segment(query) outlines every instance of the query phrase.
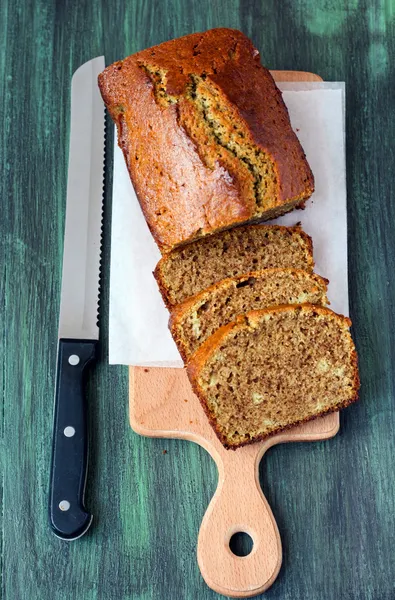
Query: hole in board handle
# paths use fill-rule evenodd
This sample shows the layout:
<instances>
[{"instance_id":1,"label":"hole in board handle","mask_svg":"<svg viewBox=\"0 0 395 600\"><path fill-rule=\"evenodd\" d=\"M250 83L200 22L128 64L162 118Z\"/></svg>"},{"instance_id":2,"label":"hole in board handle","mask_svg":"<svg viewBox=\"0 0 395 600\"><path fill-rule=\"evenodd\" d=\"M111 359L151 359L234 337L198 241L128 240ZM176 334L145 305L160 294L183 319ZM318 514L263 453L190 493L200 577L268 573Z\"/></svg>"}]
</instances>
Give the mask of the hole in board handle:
<instances>
[{"instance_id":1,"label":"hole in board handle","mask_svg":"<svg viewBox=\"0 0 395 600\"><path fill-rule=\"evenodd\" d=\"M250 535L245 532L236 532L231 536L229 543L229 547L232 553L237 556L242 557L248 556L251 552L253 548L253 540Z\"/></svg>"}]
</instances>

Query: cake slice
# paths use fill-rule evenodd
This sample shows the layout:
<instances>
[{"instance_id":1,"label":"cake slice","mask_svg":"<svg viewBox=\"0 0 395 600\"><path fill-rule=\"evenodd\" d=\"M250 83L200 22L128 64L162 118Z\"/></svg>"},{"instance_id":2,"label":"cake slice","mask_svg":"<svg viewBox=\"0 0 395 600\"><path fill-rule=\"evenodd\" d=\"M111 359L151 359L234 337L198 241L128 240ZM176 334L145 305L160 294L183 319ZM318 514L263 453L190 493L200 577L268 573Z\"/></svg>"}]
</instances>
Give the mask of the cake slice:
<instances>
[{"instance_id":1,"label":"cake slice","mask_svg":"<svg viewBox=\"0 0 395 600\"><path fill-rule=\"evenodd\" d=\"M172 310L169 327L183 359L187 361L200 345L220 327L235 320L241 314L275 305L310 303L324 306L329 303L326 294L328 281L316 275L299 269L268 269L222 280L176 307Z\"/></svg>"},{"instance_id":2,"label":"cake slice","mask_svg":"<svg viewBox=\"0 0 395 600\"><path fill-rule=\"evenodd\" d=\"M159 262L154 272L165 303L169 308L184 301L221 280L226 278L264 269L288 267L312 272L314 265L312 240L299 226L287 227L276 225L249 225L228 230L206 237L174 250L163 257Z\"/></svg>"},{"instance_id":3,"label":"cake slice","mask_svg":"<svg viewBox=\"0 0 395 600\"><path fill-rule=\"evenodd\" d=\"M202 404L217 435L225 447L233 449L264 438L291 426L340 409L357 400L359 385L356 351L349 330L351 320L326 308L305 304L296 306L281 306L248 313L218 330L197 350L188 365L187 370L192 385Z\"/></svg>"}]
</instances>

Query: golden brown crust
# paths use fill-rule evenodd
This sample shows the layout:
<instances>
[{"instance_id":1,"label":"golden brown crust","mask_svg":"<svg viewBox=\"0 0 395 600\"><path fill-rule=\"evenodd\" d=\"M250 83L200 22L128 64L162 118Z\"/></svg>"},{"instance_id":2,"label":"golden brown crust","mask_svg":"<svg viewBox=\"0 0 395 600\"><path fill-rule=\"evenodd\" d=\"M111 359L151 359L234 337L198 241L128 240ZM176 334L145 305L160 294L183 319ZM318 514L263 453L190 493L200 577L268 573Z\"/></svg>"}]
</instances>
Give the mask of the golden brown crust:
<instances>
[{"instance_id":1,"label":"golden brown crust","mask_svg":"<svg viewBox=\"0 0 395 600\"><path fill-rule=\"evenodd\" d=\"M305 245L305 251L307 264L305 270L309 271L313 271L314 267L313 248L313 243L311 238L307 233L302 230L300 222L295 225L290 227L281 225L250 224L239 227L236 230L241 233L246 230L263 229L281 231L285 233L290 231L299 234ZM163 256L159 261L153 273L156 280L165 305L169 310L173 309L175 305L170 296L170 291L166 285L164 272L166 264L182 252L184 246L179 246ZM217 232L213 236L226 235L228 230ZM204 240L197 240L191 243L197 244L204 243ZM211 235L210 240L215 239Z\"/></svg>"},{"instance_id":2,"label":"golden brown crust","mask_svg":"<svg viewBox=\"0 0 395 600\"><path fill-rule=\"evenodd\" d=\"M185 316L192 311L194 306L199 306L205 299L209 299L213 292L229 287L234 284L252 278L260 279L265 277L270 274L277 274L286 273L293 274L297 277L308 277L316 282L318 286L324 290L327 288L328 280L314 273L309 273L301 269L285 268L271 268L260 271L253 271L237 276L224 279L216 283L180 304L174 306L171 311L169 321L169 328L183 360L187 362L190 353L184 341L180 335L178 328ZM324 302L328 303L326 296Z\"/></svg>"},{"instance_id":3,"label":"golden brown crust","mask_svg":"<svg viewBox=\"0 0 395 600\"><path fill-rule=\"evenodd\" d=\"M185 365L188 360L188 353L187 348L184 342L178 332L178 328L177 327L178 323L178 319L171 313L169 321L169 328L171 332L173 338L177 346L177 348Z\"/></svg>"},{"instance_id":4,"label":"golden brown crust","mask_svg":"<svg viewBox=\"0 0 395 600\"><path fill-rule=\"evenodd\" d=\"M169 290L164 281L163 273L161 269L160 260L152 274L156 280L157 284L163 300L166 307L169 311L172 309L173 305L170 298L169 294Z\"/></svg>"},{"instance_id":5,"label":"golden brown crust","mask_svg":"<svg viewBox=\"0 0 395 600\"><path fill-rule=\"evenodd\" d=\"M205 363L220 344L222 340L226 337L229 332L241 329L247 323L246 319L247 315L241 315L233 322L225 325L220 328L202 344L190 359L186 366L187 370L187 373L195 392L197 393L196 382L199 372ZM270 309L263 309L261 312L272 310Z\"/></svg>"},{"instance_id":6,"label":"golden brown crust","mask_svg":"<svg viewBox=\"0 0 395 600\"><path fill-rule=\"evenodd\" d=\"M235 115L252 142L274 164L276 192L268 218L302 204L314 191L314 180L301 146L290 124L287 109L269 71L260 64L259 54L247 37L235 30L220 28L179 38L142 51L107 67L99 77L99 85L105 104L117 126L119 144L123 152L132 181L150 229L162 252L168 251L177 245L230 226L248 221L255 217L253 196L247 192L249 175L244 162L234 158L229 150L214 148L211 153L213 164L201 154L204 146L203 132L194 140L188 135L187 126L195 117L187 98L187 90L193 75L203 76L205 81L218 95L226 110Z\"/></svg>"},{"instance_id":7,"label":"golden brown crust","mask_svg":"<svg viewBox=\"0 0 395 600\"><path fill-rule=\"evenodd\" d=\"M289 311L289 305L284 305L250 312L237 318L234 322L223 326L202 344L192 357L186 367L189 380L217 436L223 445L229 449L235 449L265 439L294 426L342 409L357 401L360 384L357 353L353 348L350 358L353 369L353 395L337 406L324 409L312 416L292 423L288 425L278 427L270 432L246 441L233 445L228 444L221 432L216 421L207 405L205 393L199 386L198 378L202 368L209 358L222 344L228 333L243 329L246 325L253 326L259 322L263 315ZM343 315L337 314L328 308L307 304L292 306L296 310L306 311L328 316L339 323L342 327L348 330L351 326L351 320Z\"/></svg>"}]
</instances>

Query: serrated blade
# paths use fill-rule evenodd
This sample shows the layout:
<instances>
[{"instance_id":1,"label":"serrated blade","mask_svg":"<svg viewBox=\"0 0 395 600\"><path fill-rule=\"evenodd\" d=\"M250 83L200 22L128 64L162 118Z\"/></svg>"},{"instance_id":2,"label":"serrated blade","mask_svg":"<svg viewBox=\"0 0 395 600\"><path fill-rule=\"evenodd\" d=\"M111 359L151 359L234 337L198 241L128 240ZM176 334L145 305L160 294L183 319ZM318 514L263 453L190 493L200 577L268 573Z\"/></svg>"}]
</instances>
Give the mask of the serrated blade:
<instances>
[{"instance_id":1,"label":"serrated blade","mask_svg":"<svg viewBox=\"0 0 395 600\"><path fill-rule=\"evenodd\" d=\"M98 57L83 64L75 73L72 79L71 94L71 122L64 247L59 330L59 338L89 339L94 340L99 339L99 329L97 324L99 295L102 205L104 154L104 130L105 122L104 107L97 84L97 76L105 68L104 57Z\"/></svg>"}]
</instances>

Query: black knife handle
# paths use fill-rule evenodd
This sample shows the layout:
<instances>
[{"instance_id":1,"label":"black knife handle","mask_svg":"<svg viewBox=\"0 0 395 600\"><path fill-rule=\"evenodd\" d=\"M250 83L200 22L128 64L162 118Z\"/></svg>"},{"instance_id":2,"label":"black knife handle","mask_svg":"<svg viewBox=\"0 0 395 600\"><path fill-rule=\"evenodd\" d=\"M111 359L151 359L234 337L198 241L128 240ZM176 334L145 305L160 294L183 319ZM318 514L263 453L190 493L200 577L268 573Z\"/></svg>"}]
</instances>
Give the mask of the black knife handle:
<instances>
[{"instance_id":1,"label":"black knife handle","mask_svg":"<svg viewBox=\"0 0 395 600\"><path fill-rule=\"evenodd\" d=\"M84 495L88 461L87 405L84 395L84 370L95 359L98 342L91 340L59 339L54 414L54 423L50 488L49 518L53 533L64 540L72 540L81 536L89 529L93 516L84 508Z\"/></svg>"}]
</instances>

